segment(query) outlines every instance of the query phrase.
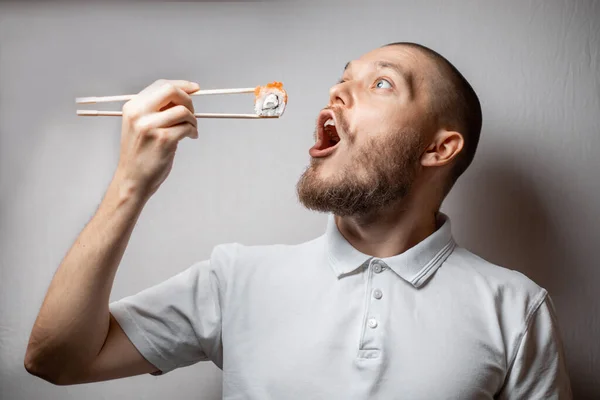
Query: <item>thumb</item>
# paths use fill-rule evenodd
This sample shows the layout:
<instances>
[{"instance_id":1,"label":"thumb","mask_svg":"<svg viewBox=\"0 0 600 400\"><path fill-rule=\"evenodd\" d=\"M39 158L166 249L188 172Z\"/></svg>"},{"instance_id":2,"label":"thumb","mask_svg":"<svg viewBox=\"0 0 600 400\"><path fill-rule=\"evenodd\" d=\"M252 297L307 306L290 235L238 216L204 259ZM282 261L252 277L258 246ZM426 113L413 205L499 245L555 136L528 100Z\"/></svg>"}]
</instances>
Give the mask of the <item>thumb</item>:
<instances>
[{"instance_id":1,"label":"thumb","mask_svg":"<svg viewBox=\"0 0 600 400\"><path fill-rule=\"evenodd\" d=\"M197 91L200 90L200 86L198 83L190 81L181 81L181 85L180 88L189 94Z\"/></svg>"}]
</instances>

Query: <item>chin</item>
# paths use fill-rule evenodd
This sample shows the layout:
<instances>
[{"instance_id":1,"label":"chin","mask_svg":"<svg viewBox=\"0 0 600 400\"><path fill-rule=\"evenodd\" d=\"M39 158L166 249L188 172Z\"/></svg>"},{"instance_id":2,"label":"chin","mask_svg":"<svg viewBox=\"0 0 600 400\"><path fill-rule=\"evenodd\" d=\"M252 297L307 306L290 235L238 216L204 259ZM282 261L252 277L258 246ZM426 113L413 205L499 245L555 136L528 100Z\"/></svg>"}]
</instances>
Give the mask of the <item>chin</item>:
<instances>
[{"instance_id":1,"label":"chin","mask_svg":"<svg viewBox=\"0 0 600 400\"><path fill-rule=\"evenodd\" d=\"M311 168L315 171L314 172L317 176L325 179L329 179L338 175L340 171L343 171L349 167L340 164L339 160L333 160L329 158L325 158L323 159L314 159L311 164Z\"/></svg>"},{"instance_id":2,"label":"chin","mask_svg":"<svg viewBox=\"0 0 600 400\"><path fill-rule=\"evenodd\" d=\"M337 170L328 166L321 166L316 169L315 174L315 178L321 182L333 182L338 180L336 178L339 174L336 173Z\"/></svg>"}]
</instances>

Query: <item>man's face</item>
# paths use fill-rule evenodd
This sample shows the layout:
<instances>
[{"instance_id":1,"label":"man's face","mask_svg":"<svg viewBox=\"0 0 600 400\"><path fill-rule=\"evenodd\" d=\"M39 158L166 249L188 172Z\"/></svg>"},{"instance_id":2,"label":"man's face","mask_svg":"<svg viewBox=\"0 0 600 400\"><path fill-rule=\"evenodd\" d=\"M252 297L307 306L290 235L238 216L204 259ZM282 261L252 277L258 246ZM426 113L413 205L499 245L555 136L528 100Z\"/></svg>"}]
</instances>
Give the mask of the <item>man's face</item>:
<instances>
[{"instance_id":1,"label":"man's face","mask_svg":"<svg viewBox=\"0 0 600 400\"><path fill-rule=\"evenodd\" d=\"M377 49L348 64L339 83L330 88L330 103L319 115L315 132L315 146L310 150L311 162L297 184L298 198L307 208L342 216L367 214L385 207L407 195L419 169L419 160L431 131L430 122L426 115L429 96L422 83L430 66L422 55L414 50L399 46L391 46Z\"/></svg>"}]
</instances>

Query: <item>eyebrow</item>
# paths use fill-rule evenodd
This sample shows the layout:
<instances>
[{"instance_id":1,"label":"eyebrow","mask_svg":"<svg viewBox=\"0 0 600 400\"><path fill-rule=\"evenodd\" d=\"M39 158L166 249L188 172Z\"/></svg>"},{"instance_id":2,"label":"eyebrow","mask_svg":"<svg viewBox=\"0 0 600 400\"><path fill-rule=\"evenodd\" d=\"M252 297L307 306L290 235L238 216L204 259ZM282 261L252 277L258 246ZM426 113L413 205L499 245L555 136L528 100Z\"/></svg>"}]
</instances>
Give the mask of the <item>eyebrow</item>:
<instances>
[{"instance_id":1,"label":"eyebrow","mask_svg":"<svg viewBox=\"0 0 600 400\"><path fill-rule=\"evenodd\" d=\"M400 77L402 77L405 83L409 90L410 95L412 98L413 94L412 79L412 75L398 64L393 63L385 61L379 61L371 63L378 69L391 69L395 71ZM352 61L346 63L344 70L345 71L350 68Z\"/></svg>"}]
</instances>

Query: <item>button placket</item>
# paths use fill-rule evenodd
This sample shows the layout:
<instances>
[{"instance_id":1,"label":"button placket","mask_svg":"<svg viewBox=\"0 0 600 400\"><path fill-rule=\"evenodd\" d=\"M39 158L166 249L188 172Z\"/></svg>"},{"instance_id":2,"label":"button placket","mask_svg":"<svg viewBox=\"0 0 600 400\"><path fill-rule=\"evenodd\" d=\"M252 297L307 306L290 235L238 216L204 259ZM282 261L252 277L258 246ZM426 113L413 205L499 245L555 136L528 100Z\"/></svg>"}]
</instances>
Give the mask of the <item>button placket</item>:
<instances>
[{"instance_id":1,"label":"button placket","mask_svg":"<svg viewBox=\"0 0 600 400\"><path fill-rule=\"evenodd\" d=\"M377 259L372 259L369 267L366 291L365 313L363 321L362 335L359 354L359 358L366 357L364 351L370 352L370 358L373 358L373 351L379 353L382 343L381 316L386 314L382 311L386 308L383 300L385 285L385 274L381 274L388 268L385 263Z\"/></svg>"}]
</instances>

